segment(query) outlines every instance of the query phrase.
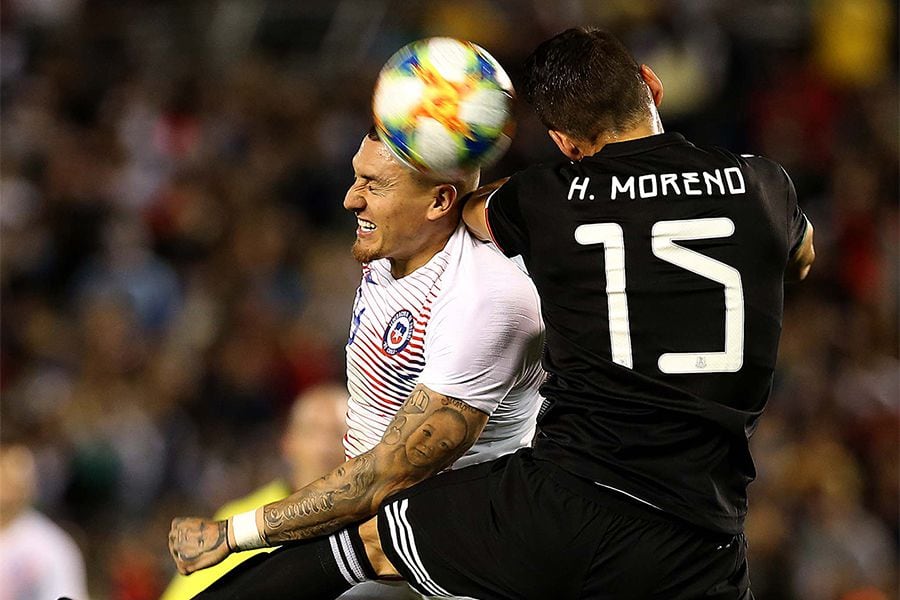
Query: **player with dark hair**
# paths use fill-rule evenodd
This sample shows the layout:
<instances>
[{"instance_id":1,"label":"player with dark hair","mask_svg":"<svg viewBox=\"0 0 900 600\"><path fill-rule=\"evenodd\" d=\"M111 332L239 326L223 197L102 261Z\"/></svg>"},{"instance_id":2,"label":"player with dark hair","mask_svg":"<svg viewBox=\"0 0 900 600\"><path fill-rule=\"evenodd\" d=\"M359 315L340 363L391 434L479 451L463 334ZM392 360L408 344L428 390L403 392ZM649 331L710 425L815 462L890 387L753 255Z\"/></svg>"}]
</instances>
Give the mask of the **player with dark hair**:
<instances>
[{"instance_id":1,"label":"player with dark hair","mask_svg":"<svg viewBox=\"0 0 900 600\"><path fill-rule=\"evenodd\" d=\"M780 166L764 158L695 146L676 133L665 133L657 110L664 88L649 66L639 65L616 37L597 29L571 29L540 45L526 63L525 95L568 162L529 168L467 203L464 218L477 236L493 239L507 254L521 254L540 292L547 334L544 362L550 376L543 390L551 405L539 422L541 434L533 451L509 460L506 469L522 469L523 481L540 474L595 502L587 513L562 518L580 536L591 530L584 553L563 552L569 562L571 597L750 598L743 524L747 509L746 487L756 475L748 444L770 393L781 327L784 280L804 278L814 258L811 226L798 206L793 184ZM418 491L405 514L422 545L427 545L433 497L447 497L444 490ZM541 597L541 593L493 590L487 594L463 585L458 591L482 597ZM521 523L542 501L509 507L512 521ZM406 576L410 569L386 543L388 555ZM512 553L518 559L537 548L538 541ZM470 572L470 564L460 565L453 571Z\"/></svg>"},{"instance_id":2,"label":"player with dark hair","mask_svg":"<svg viewBox=\"0 0 900 600\"><path fill-rule=\"evenodd\" d=\"M521 254L540 293L546 329L544 362L550 376L542 389L549 402L535 447L483 464L437 476L390 497L379 510L376 526L369 522L359 527L370 563L379 576L401 575L422 593L492 599L647 598L751 599L743 524L747 509L746 488L755 475L748 444L770 394L783 313L783 281L805 277L814 259L813 229L799 207L791 180L780 166L768 159L692 144L679 134L664 132L657 108L663 97L662 83L647 65L639 65L616 37L597 29L571 29L541 44L526 62L525 93L567 161L532 167L474 194L465 205L464 219L476 236L494 240L508 255ZM335 596L341 586L305 593L306 580L298 578L296 597L326 598ZM309 559L283 554L280 568L289 570Z\"/></svg>"},{"instance_id":3,"label":"player with dark hair","mask_svg":"<svg viewBox=\"0 0 900 600\"><path fill-rule=\"evenodd\" d=\"M524 96L548 130L581 140L583 144L596 141L601 134L622 134L646 122L647 85L643 77L641 69L626 47L617 39L601 30L570 29L544 44L528 58L525 67ZM654 125L661 128L657 114Z\"/></svg>"}]
</instances>

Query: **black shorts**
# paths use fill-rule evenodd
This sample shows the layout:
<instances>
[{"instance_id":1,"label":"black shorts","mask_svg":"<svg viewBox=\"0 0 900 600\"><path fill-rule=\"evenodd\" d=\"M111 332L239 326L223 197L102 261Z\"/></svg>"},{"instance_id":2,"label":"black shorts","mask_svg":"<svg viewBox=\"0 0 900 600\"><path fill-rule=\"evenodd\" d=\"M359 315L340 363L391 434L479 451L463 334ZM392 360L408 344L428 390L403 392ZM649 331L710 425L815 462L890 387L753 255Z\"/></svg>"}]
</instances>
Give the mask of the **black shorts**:
<instances>
[{"instance_id":1,"label":"black shorts","mask_svg":"<svg viewBox=\"0 0 900 600\"><path fill-rule=\"evenodd\" d=\"M582 598L627 599L659 598L669 600L690 599L751 600L744 536L706 531L568 473L546 461L535 459L529 448L495 461L445 473L392 496L378 511L378 528L383 550L396 568L418 591L431 596L466 596L483 600L517 599L558 600Z\"/></svg>"}]
</instances>

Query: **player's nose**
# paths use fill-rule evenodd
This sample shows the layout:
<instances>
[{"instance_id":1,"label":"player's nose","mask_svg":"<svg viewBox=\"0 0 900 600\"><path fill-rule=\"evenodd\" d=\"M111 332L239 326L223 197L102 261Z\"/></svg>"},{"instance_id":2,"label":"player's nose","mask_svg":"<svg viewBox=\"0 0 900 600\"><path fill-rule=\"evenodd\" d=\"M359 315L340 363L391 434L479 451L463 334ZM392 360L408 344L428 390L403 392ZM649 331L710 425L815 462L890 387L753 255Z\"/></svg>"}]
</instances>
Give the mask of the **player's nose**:
<instances>
[{"instance_id":1,"label":"player's nose","mask_svg":"<svg viewBox=\"0 0 900 600\"><path fill-rule=\"evenodd\" d=\"M362 210L366 205L364 195L351 188L345 195L343 206L348 211L354 212Z\"/></svg>"}]
</instances>

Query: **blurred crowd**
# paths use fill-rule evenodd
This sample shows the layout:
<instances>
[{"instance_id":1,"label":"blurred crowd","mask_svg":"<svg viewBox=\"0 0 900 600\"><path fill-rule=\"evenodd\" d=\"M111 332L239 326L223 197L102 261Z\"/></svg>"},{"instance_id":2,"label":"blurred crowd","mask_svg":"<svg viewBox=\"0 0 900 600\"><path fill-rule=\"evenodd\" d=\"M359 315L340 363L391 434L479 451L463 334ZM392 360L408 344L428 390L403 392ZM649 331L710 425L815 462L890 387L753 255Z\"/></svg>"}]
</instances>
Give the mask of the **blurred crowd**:
<instances>
[{"instance_id":1,"label":"blurred crowd","mask_svg":"<svg viewBox=\"0 0 900 600\"><path fill-rule=\"evenodd\" d=\"M617 32L664 81L663 122L694 141L769 156L785 166L816 229L817 262L808 281L787 290L783 338L773 396L753 440L759 477L752 487L748 532L754 593L765 600L879 600L897 597L900 382L898 354L898 100L896 4L887 0L609 0L344 0L321 2L274 0L3 0L0 27L0 303L0 439L30 449L38 477L33 503L71 535L84 556L90 597L130 600L157 598L174 571L166 552L168 524L173 515L206 514L284 472L277 443L293 398L319 383L343 383L343 355L359 268L349 254L356 222L340 205L352 178L349 161L369 124L368 102L379 67L401 45L423 36L448 35L474 40L495 55L516 80L522 60L538 42L571 25L596 24ZM556 156L545 131L523 105L512 149L485 179Z\"/></svg>"}]
</instances>

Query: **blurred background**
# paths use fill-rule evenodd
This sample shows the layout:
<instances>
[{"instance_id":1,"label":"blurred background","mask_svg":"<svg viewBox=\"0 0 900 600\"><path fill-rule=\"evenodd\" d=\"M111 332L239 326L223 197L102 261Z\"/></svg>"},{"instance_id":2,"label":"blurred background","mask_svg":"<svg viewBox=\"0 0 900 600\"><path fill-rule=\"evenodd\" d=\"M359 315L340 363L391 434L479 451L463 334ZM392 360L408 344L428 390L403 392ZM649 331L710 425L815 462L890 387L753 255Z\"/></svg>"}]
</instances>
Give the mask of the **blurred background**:
<instances>
[{"instance_id":1,"label":"blurred background","mask_svg":"<svg viewBox=\"0 0 900 600\"><path fill-rule=\"evenodd\" d=\"M447 35L470 39L490 50L516 81L524 58L540 41L572 25L593 24L614 30L667 86L661 113L665 126L698 142L769 156L785 166L816 229L817 262L807 283L789 287L776 387L754 441L759 477L751 487L751 516L747 524L754 591L764 600L877 600L897 597L900 382L898 355L898 60L896 3L886 0L519 0L337 0L1 0L0 5L0 259L0 382L3 443L29 448L37 480L30 494L36 507L67 531L83 555L90 598L141 600L158 597L174 570L165 546L169 522L174 515L205 514L284 473L278 442L293 397L315 385L343 381L344 347L359 269L349 254L356 224L340 205L351 177L350 160L369 124L368 104L377 70L398 47L422 36ZM510 151L485 179L558 155L527 106L520 106L518 134ZM25 577L0 529L0 598L14 598L13 578Z\"/></svg>"}]
</instances>

